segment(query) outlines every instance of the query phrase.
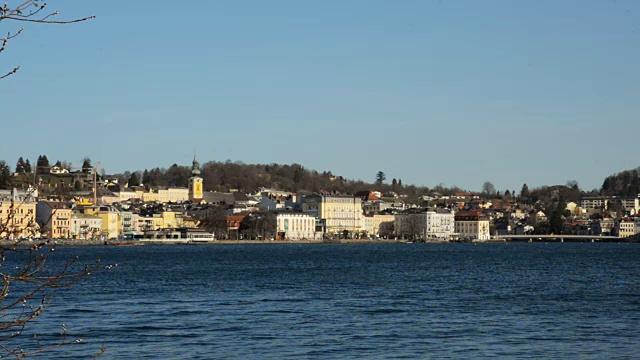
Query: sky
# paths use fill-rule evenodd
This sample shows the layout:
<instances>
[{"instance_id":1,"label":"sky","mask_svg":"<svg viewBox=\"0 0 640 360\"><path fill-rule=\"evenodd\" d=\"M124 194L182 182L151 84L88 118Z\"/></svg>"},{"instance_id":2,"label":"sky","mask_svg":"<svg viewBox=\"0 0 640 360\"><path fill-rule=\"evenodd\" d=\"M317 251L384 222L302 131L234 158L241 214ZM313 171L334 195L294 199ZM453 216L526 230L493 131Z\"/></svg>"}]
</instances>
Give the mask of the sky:
<instances>
[{"instance_id":1,"label":"sky","mask_svg":"<svg viewBox=\"0 0 640 360\"><path fill-rule=\"evenodd\" d=\"M60 12L59 20L95 15L97 19L73 25L52 25L0 23L0 34L23 26L25 31L0 54L0 70L7 71L20 64L19 74L0 81L0 158L14 167L19 155L34 161L43 153L50 161L67 160L79 167L84 156L100 162L108 173L190 164L195 150L200 162L233 160L248 163L298 163L308 168L372 182L378 170L407 184L456 186L477 191L488 180L499 190L560 184L576 179L584 189L599 188L606 176L640 165L637 155L640 124L640 7L635 0L448 0L200 1L184 3L172 1L51 1Z\"/></svg>"}]
</instances>

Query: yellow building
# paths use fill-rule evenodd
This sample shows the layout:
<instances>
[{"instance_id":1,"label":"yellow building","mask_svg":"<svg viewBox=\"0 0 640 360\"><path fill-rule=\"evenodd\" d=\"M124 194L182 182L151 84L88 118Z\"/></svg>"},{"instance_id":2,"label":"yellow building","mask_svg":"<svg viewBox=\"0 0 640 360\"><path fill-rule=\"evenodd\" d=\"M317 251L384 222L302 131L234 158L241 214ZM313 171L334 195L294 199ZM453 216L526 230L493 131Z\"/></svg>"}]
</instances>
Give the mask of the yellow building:
<instances>
[{"instance_id":1,"label":"yellow building","mask_svg":"<svg viewBox=\"0 0 640 360\"><path fill-rule=\"evenodd\" d=\"M114 239L120 237L121 233L121 220L119 212L114 210L101 210L95 214L102 219L102 235L107 239Z\"/></svg>"},{"instance_id":2,"label":"yellow building","mask_svg":"<svg viewBox=\"0 0 640 360\"><path fill-rule=\"evenodd\" d=\"M170 211L163 211L161 214L163 223L162 228L175 228L179 227L178 221L176 216L176 212Z\"/></svg>"},{"instance_id":3,"label":"yellow building","mask_svg":"<svg viewBox=\"0 0 640 360\"><path fill-rule=\"evenodd\" d=\"M36 219L41 228L41 235L51 239L67 239L71 238L72 216L72 211L69 205L63 202L43 201L38 201L36 208Z\"/></svg>"},{"instance_id":4,"label":"yellow building","mask_svg":"<svg viewBox=\"0 0 640 360\"><path fill-rule=\"evenodd\" d=\"M153 230L159 230L163 228L164 226L164 219L161 214L156 214L151 218L150 218L152 221Z\"/></svg>"},{"instance_id":5,"label":"yellow building","mask_svg":"<svg viewBox=\"0 0 640 360\"><path fill-rule=\"evenodd\" d=\"M363 231L365 231L368 236L390 236L393 234L395 217L394 215L375 215L373 216L368 216L364 218L364 224Z\"/></svg>"},{"instance_id":6,"label":"yellow building","mask_svg":"<svg viewBox=\"0 0 640 360\"><path fill-rule=\"evenodd\" d=\"M150 188L148 191L142 194L142 198L143 202L147 203L148 202L155 202L159 201L159 196L157 192L155 192L153 188Z\"/></svg>"},{"instance_id":7,"label":"yellow building","mask_svg":"<svg viewBox=\"0 0 640 360\"><path fill-rule=\"evenodd\" d=\"M36 206L35 202L18 202L4 201L0 200L0 239L13 239L37 237L39 234L39 227L36 220Z\"/></svg>"},{"instance_id":8,"label":"yellow building","mask_svg":"<svg viewBox=\"0 0 640 360\"><path fill-rule=\"evenodd\" d=\"M325 220L326 232L332 234L342 234L346 231L352 236L356 233L360 233L363 229L363 213L361 199L353 196L321 196L318 206L318 217Z\"/></svg>"}]
</instances>

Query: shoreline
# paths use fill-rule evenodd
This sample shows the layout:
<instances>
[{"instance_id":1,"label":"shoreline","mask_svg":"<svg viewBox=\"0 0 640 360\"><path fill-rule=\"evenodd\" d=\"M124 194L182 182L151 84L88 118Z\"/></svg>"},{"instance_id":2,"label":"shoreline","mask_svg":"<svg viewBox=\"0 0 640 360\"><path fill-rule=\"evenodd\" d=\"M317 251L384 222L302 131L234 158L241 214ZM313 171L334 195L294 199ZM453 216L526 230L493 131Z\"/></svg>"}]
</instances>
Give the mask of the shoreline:
<instances>
[{"instance_id":1,"label":"shoreline","mask_svg":"<svg viewBox=\"0 0 640 360\"><path fill-rule=\"evenodd\" d=\"M207 242L188 242L165 240L156 240L152 241L144 240L81 240L51 239L47 245L66 246L120 246L124 247L139 246L169 246L186 245L190 246L207 245L254 245L277 244L297 244L301 245L310 244L343 244L347 245L370 244L458 244L462 242L440 241L412 242L405 240L383 239L376 240L368 239L348 239L322 240L218 240ZM17 243L12 241L0 240L0 246L7 247L15 246L20 247L26 247L45 242L48 239L35 239L32 241L22 241ZM576 239L569 241L565 240L566 243L639 243L638 239L631 239L627 240L619 239L615 241L593 241ZM530 243L527 241L507 241L503 239L491 239L491 240L468 242L463 242L470 244ZM537 240L532 243L564 243L561 241L551 241L553 240L541 241Z\"/></svg>"}]
</instances>

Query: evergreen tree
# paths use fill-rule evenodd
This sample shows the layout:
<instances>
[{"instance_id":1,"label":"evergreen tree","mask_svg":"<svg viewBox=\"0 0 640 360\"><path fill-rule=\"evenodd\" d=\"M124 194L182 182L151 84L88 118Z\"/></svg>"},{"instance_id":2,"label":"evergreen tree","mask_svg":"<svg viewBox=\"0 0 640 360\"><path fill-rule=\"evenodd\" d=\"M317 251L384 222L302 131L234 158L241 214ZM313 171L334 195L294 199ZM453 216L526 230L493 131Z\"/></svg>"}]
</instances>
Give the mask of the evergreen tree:
<instances>
[{"instance_id":1,"label":"evergreen tree","mask_svg":"<svg viewBox=\"0 0 640 360\"><path fill-rule=\"evenodd\" d=\"M91 173L93 168L92 165L91 160L89 157L85 157L83 160L82 168L82 172L86 174Z\"/></svg>"},{"instance_id":2,"label":"evergreen tree","mask_svg":"<svg viewBox=\"0 0 640 360\"><path fill-rule=\"evenodd\" d=\"M398 183L396 178L393 178L392 181L392 186L393 186L395 187Z\"/></svg>"},{"instance_id":3,"label":"evergreen tree","mask_svg":"<svg viewBox=\"0 0 640 360\"><path fill-rule=\"evenodd\" d=\"M398 181L398 186L402 187L403 186L402 181L400 178Z\"/></svg>"},{"instance_id":4,"label":"evergreen tree","mask_svg":"<svg viewBox=\"0 0 640 360\"><path fill-rule=\"evenodd\" d=\"M562 234L563 232L564 221L563 217L566 207L566 203L561 196L553 210L549 219L549 231L554 234Z\"/></svg>"},{"instance_id":5,"label":"evergreen tree","mask_svg":"<svg viewBox=\"0 0 640 360\"><path fill-rule=\"evenodd\" d=\"M19 158L16 165L15 172L21 174L25 172L25 165L24 161L22 157L19 157Z\"/></svg>"},{"instance_id":6,"label":"evergreen tree","mask_svg":"<svg viewBox=\"0 0 640 360\"><path fill-rule=\"evenodd\" d=\"M56 167L62 167L62 164L60 160L57 160L55 164L53 165Z\"/></svg>"},{"instance_id":7,"label":"evergreen tree","mask_svg":"<svg viewBox=\"0 0 640 360\"><path fill-rule=\"evenodd\" d=\"M386 176L384 172L383 171L379 171L376 175L376 184L380 185L386 180Z\"/></svg>"},{"instance_id":8,"label":"evergreen tree","mask_svg":"<svg viewBox=\"0 0 640 360\"><path fill-rule=\"evenodd\" d=\"M143 173L142 180L143 184L146 185L151 185L151 178L148 170L146 168Z\"/></svg>"},{"instance_id":9,"label":"evergreen tree","mask_svg":"<svg viewBox=\"0 0 640 360\"><path fill-rule=\"evenodd\" d=\"M47 174L50 172L50 168L49 170L50 164L48 158L44 155L40 155L38 158L36 166L36 173Z\"/></svg>"},{"instance_id":10,"label":"evergreen tree","mask_svg":"<svg viewBox=\"0 0 640 360\"><path fill-rule=\"evenodd\" d=\"M528 202L530 198L530 193L527 184L525 183L522 187L520 194L520 198L521 202L525 203L529 203Z\"/></svg>"},{"instance_id":11,"label":"evergreen tree","mask_svg":"<svg viewBox=\"0 0 640 360\"><path fill-rule=\"evenodd\" d=\"M81 191L82 189L82 183L81 185L80 181L76 180L74 184L74 191Z\"/></svg>"},{"instance_id":12,"label":"evergreen tree","mask_svg":"<svg viewBox=\"0 0 640 360\"><path fill-rule=\"evenodd\" d=\"M29 159L27 159L24 165L25 172L27 173L31 173L32 171L31 163L30 163Z\"/></svg>"},{"instance_id":13,"label":"evergreen tree","mask_svg":"<svg viewBox=\"0 0 640 360\"><path fill-rule=\"evenodd\" d=\"M0 161L0 189L8 189L10 185L10 178L11 174L9 166L5 161Z\"/></svg>"},{"instance_id":14,"label":"evergreen tree","mask_svg":"<svg viewBox=\"0 0 640 360\"><path fill-rule=\"evenodd\" d=\"M136 173L137 172L132 172L130 177L128 180L128 187L137 186L139 186L140 182Z\"/></svg>"}]
</instances>

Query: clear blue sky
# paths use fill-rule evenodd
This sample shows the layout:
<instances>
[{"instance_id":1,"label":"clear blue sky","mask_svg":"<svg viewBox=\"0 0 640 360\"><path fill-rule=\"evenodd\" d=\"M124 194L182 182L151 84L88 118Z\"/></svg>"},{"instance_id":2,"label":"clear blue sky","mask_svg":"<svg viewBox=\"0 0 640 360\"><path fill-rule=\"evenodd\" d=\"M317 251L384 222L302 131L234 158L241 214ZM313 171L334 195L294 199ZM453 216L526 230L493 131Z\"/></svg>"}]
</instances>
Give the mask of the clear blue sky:
<instances>
[{"instance_id":1,"label":"clear blue sky","mask_svg":"<svg viewBox=\"0 0 640 360\"><path fill-rule=\"evenodd\" d=\"M492 181L499 190L558 184L574 178L585 188L600 187L605 176L640 165L637 155L640 126L640 4L632 0L512 0L295 1L202 1L183 3L171 1L73 1L56 2L63 19L95 14L96 20L76 25L54 26L25 25L25 32L0 57L0 66L8 71L15 63L23 67L18 75L0 82L0 157L14 166L19 155L35 160L39 154L79 164L85 155L103 163L108 173L190 163L195 148L201 161L237 159L246 163L300 163L306 167L372 182L378 169L406 183L433 186L442 183L479 191L484 181ZM18 24L3 22L0 29L4 33Z\"/></svg>"}]
</instances>

